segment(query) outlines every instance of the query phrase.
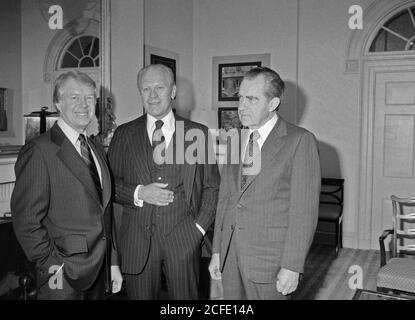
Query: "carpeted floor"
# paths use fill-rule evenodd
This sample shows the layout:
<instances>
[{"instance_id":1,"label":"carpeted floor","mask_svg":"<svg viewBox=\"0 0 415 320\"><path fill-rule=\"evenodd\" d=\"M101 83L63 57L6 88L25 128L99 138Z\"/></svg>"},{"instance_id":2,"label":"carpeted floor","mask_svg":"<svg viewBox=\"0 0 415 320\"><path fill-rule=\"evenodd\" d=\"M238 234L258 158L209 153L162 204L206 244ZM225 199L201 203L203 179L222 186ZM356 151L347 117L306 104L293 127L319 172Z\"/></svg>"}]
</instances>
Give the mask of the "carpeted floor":
<instances>
[{"instance_id":1,"label":"carpeted floor","mask_svg":"<svg viewBox=\"0 0 415 320\"><path fill-rule=\"evenodd\" d=\"M355 286L359 284L358 274L362 274L361 283L364 289L372 290L376 290L376 276L379 268L380 258L379 251L371 250L363 250L344 248L340 249L338 256L336 258L333 247L325 245L313 245L306 260L305 269L302 280L297 290L293 295L294 300L351 300L356 290Z\"/></svg>"},{"instance_id":2,"label":"carpeted floor","mask_svg":"<svg viewBox=\"0 0 415 320\"><path fill-rule=\"evenodd\" d=\"M376 290L376 276L379 266L380 257L378 251L372 250L363 250L344 248L341 249L337 257L332 246L314 244L311 248L306 260L304 274L297 290L292 297L293 300L351 300L356 290L355 288L351 288L349 284L359 284L350 277L357 275L355 270L361 270L362 279L362 288L370 290ZM209 299L222 300L222 295L220 283L216 282L210 282L209 275L207 271L208 260L202 262L201 269L206 269L204 273L202 270L201 281L202 286L201 295L201 299ZM127 299L125 292L112 297L112 299ZM167 292L164 292L161 298L168 299ZM349 273L350 266L353 270Z\"/></svg>"}]
</instances>

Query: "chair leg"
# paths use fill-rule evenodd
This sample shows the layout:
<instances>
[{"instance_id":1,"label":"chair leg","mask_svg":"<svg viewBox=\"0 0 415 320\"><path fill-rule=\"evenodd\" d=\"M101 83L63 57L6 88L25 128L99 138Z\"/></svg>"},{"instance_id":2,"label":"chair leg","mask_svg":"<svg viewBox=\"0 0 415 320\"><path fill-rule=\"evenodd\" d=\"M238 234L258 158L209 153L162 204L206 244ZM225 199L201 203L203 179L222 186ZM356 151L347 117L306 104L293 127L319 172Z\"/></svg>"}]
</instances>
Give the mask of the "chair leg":
<instances>
[{"instance_id":1,"label":"chair leg","mask_svg":"<svg viewBox=\"0 0 415 320\"><path fill-rule=\"evenodd\" d=\"M335 241L336 241L335 246L336 257L337 257L339 250L339 225L338 221L335 221L335 226L336 224L335 231L335 238L336 236Z\"/></svg>"}]
</instances>

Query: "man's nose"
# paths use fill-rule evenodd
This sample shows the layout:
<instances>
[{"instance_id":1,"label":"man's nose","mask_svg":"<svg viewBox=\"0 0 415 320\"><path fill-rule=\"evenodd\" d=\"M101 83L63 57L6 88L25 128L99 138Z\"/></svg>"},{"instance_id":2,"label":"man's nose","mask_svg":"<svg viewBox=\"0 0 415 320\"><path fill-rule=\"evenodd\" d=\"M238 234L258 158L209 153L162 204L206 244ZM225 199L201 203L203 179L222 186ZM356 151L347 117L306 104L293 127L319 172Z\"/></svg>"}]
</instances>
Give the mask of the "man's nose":
<instances>
[{"instance_id":1,"label":"man's nose","mask_svg":"<svg viewBox=\"0 0 415 320\"><path fill-rule=\"evenodd\" d=\"M247 99L243 97L240 97L239 99L239 103L238 105L239 109L245 109L246 105L246 103Z\"/></svg>"},{"instance_id":2,"label":"man's nose","mask_svg":"<svg viewBox=\"0 0 415 320\"><path fill-rule=\"evenodd\" d=\"M82 99L81 97L81 102L83 107L87 108L89 106L88 102L88 98L87 97L83 97Z\"/></svg>"},{"instance_id":3,"label":"man's nose","mask_svg":"<svg viewBox=\"0 0 415 320\"><path fill-rule=\"evenodd\" d=\"M150 90L150 97L152 98L156 98L158 96L155 88L154 88Z\"/></svg>"}]
</instances>

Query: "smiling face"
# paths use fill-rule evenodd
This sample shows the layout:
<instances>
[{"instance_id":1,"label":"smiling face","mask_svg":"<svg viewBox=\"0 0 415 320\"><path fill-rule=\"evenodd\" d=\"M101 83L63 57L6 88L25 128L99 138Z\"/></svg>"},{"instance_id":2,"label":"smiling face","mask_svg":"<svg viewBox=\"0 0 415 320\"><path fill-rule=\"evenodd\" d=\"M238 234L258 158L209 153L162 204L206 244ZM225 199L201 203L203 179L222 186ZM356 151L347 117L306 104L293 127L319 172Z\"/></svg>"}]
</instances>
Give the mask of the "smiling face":
<instances>
[{"instance_id":1,"label":"smiling face","mask_svg":"<svg viewBox=\"0 0 415 320\"><path fill-rule=\"evenodd\" d=\"M164 70L157 67L147 69L140 80L140 90L146 112L148 113L157 119L162 119L166 115L167 115L172 108L172 99L174 99L176 91L176 86L172 83L168 73Z\"/></svg>"},{"instance_id":2,"label":"smiling face","mask_svg":"<svg viewBox=\"0 0 415 320\"><path fill-rule=\"evenodd\" d=\"M252 129L257 129L267 122L274 115L274 111L278 105L280 101L277 97L270 99L265 95L266 86L266 82L263 76L261 75L251 79L244 79L241 84L239 94L239 105L238 109L240 120L243 125Z\"/></svg>"},{"instance_id":3,"label":"smiling face","mask_svg":"<svg viewBox=\"0 0 415 320\"><path fill-rule=\"evenodd\" d=\"M95 113L96 97L96 93L94 88L72 78L69 78L60 88L60 98L56 105L57 108L60 112L60 117L71 127L78 132L81 133L85 130Z\"/></svg>"}]
</instances>

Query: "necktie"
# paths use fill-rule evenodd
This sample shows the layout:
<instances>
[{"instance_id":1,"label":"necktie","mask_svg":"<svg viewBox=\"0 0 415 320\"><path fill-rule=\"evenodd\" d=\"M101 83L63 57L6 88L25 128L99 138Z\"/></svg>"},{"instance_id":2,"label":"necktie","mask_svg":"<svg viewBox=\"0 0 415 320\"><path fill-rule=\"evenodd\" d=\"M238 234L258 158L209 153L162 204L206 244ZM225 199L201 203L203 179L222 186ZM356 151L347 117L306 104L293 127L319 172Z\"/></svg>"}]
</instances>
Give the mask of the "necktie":
<instances>
[{"instance_id":1,"label":"necktie","mask_svg":"<svg viewBox=\"0 0 415 320\"><path fill-rule=\"evenodd\" d=\"M78 139L80 142L81 157L89 169L91 176L93 180L100 199L102 200L102 190L99 176L98 171L93 158L91 150L88 144L84 135L85 134L80 134Z\"/></svg>"},{"instance_id":2,"label":"necktie","mask_svg":"<svg viewBox=\"0 0 415 320\"><path fill-rule=\"evenodd\" d=\"M152 138L153 158L156 164L162 164L165 156L165 150L155 150L156 147L165 142L165 137L161 129L164 124L165 123L161 120L157 120L155 123L155 129L153 132Z\"/></svg>"},{"instance_id":3,"label":"necktie","mask_svg":"<svg viewBox=\"0 0 415 320\"><path fill-rule=\"evenodd\" d=\"M164 142L165 138L161 129L164 124L165 123L161 120L157 120L155 123L156 128L155 129L153 132L152 137L152 145L153 149L157 147L160 144Z\"/></svg>"},{"instance_id":4,"label":"necktie","mask_svg":"<svg viewBox=\"0 0 415 320\"><path fill-rule=\"evenodd\" d=\"M242 164L241 185L241 191L246 184L247 180L249 176L257 175L259 173L261 164L261 153L258 141L257 141L260 137L259 131L255 130L250 134L248 143L245 151L244 160Z\"/></svg>"}]
</instances>

